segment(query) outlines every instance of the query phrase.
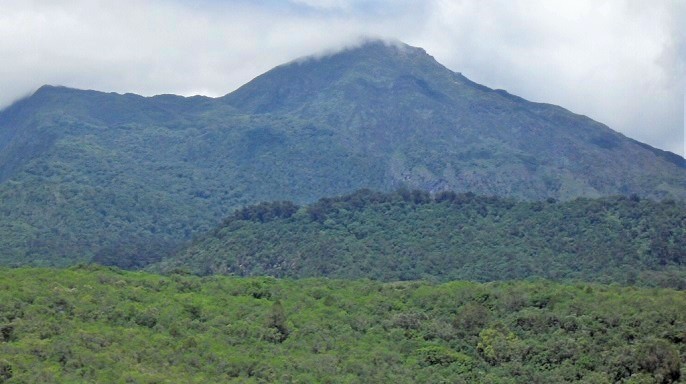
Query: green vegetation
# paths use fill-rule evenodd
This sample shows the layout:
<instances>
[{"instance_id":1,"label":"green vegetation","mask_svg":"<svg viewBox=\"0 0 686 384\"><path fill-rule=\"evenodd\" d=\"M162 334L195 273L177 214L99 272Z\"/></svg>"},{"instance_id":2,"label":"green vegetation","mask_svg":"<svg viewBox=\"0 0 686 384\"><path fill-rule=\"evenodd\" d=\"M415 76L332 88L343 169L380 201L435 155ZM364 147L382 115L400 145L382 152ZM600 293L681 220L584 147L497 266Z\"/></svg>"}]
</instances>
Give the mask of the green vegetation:
<instances>
[{"instance_id":1,"label":"green vegetation","mask_svg":"<svg viewBox=\"0 0 686 384\"><path fill-rule=\"evenodd\" d=\"M674 290L582 284L565 285L544 281L485 283L455 282L437 285L418 282L391 283L318 279L294 280L222 277L164 276L85 266L65 270L25 268L0 270L0 383L134 382L139 383L299 382L362 383L566 383L677 383L686 373L686 293Z\"/></svg>"},{"instance_id":2,"label":"green vegetation","mask_svg":"<svg viewBox=\"0 0 686 384\"><path fill-rule=\"evenodd\" d=\"M218 225L234 209L261 201L288 200L301 204L363 188L387 191L403 186L435 192L446 190L538 200L550 197L562 200L633 193L645 198L686 200L686 167L683 158L630 140L598 123L555 106L530 102L474 83L440 65L421 49L371 42L361 47L318 59L304 60L275 68L223 98L160 96L146 98L130 94L122 95L45 86L29 97L0 112L0 265L69 265L82 261L124 260L134 269L155 261L179 244Z\"/></svg>"},{"instance_id":3,"label":"green vegetation","mask_svg":"<svg viewBox=\"0 0 686 384\"><path fill-rule=\"evenodd\" d=\"M424 279L445 281L456 280L486 281L540 277L556 280L577 280L644 284L686 289L686 204L672 201L656 202L635 197L612 197L597 199L580 199L564 202L518 202L514 200L445 192L432 196L425 192L404 190L386 194L364 190L336 198L325 198L311 205L300 208L289 202L263 203L236 211L223 225L171 258L151 267L154 271L170 271L184 269L196 274L270 275L278 277L302 277L369 278L387 281Z\"/></svg>"},{"instance_id":4,"label":"green vegetation","mask_svg":"<svg viewBox=\"0 0 686 384\"><path fill-rule=\"evenodd\" d=\"M21 112L29 116L38 102L50 111L47 117L32 117L11 146L0 150L11 158L21 158L22 154L33 151L24 147L32 144L41 148L6 180L0 184L0 265L66 266L79 262L111 258L134 260L129 267L141 267L168 253L193 235L206 232L215 226L235 208L260 201L288 198L298 201L312 201L322 196L353 190L370 184L368 177L376 172L374 164L367 165L359 156L349 156L345 163L336 159L344 156L336 143L320 143L323 138L297 120L239 116L228 107L205 113L202 108L188 116L178 117L176 111L184 105L178 97L173 105L163 97L147 99L125 95L103 95L102 104L88 105L91 94L62 88L46 88L24 102L33 107ZM148 103L150 109L164 111L168 116L159 123L137 122L136 106ZM97 116L99 120L82 123L83 117L67 116L88 107L88 115ZM336 173L341 165L360 178L349 180ZM123 104L116 112L99 110L110 103Z\"/></svg>"},{"instance_id":5,"label":"green vegetation","mask_svg":"<svg viewBox=\"0 0 686 384\"><path fill-rule=\"evenodd\" d=\"M676 383L686 376L686 163L682 157L633 141L592 120L551 105L535 103L472 82L440 65L420 48L371 42L355 49L277 67L222 98L122 95L47 86L0 112L0 265L22 268L0 268L0 383L416 383ZM148 271L128 272L90 262ZM68 269L31 268L27 266L73 266Z\"/></svg>"}]
</instances>

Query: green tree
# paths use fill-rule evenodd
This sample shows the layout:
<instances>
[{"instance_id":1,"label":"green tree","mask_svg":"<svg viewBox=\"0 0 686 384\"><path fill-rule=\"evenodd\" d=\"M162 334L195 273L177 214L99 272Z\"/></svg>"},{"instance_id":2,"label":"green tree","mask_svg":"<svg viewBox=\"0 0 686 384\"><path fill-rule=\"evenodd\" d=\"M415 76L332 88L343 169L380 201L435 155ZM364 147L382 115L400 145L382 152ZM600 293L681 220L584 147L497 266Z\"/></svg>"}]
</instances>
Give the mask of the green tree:
<instances>
[{"instance_id":1,"label":"green tree","mask_svg":"<svg viewBox=\"0 0 686 384\"><path fill-rule=\"evenodd\" d=\"M273 304L267 319L267 327L275 331L275 341L280 343L284 341L289 337L290 331L287 324L287 319L284 308L280 300L278 300Z\"/></svg>"}]
</instances>

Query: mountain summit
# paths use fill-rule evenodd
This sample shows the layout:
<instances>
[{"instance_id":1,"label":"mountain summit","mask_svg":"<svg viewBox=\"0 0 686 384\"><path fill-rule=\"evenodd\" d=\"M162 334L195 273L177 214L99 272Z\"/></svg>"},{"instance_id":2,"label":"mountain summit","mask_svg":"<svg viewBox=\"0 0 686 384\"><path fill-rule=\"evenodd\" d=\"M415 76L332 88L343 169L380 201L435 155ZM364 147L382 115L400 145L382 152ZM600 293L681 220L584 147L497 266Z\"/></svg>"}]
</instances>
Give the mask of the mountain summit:
<instances>
[{"instance_id":1,"label":"mountain summit","mask_svg":"<svg viewBox=\"0 0 686 384\"><path fill-rule=\"evenodd\" d=\"M513 197L531 200L637 194L646 198L686 200L686 166L683 158L629 139L600 123L553 105L530 102L501 90L490 89L444 67L423 50L402 44L373 41L334 54L297 60L271 70L222 98L164 96L146 97L47 86L0 112L0 264L69 264L77 254L81 261L118 255L138 266L196 233L208 230L237 207L263 200L290 200L302 203L363 188L390 190L405 186L435 192L446 190Z\"/></svg>"},{"instance_id":2,"label":"mountain summit","mask_svg":"<svg viewBox=\"0 0 686 384\"><path fill-rule=\"evenodd\" d=\"M394 95L384 94L383 90L408 91L431 95L426 84L413 82L422 78L435 78L439 81L441 75L454 74L444 68L423 50L399 43L392 44L380 41L369 41L359 47L345 50L322 57L318 56L305 57L275 68L223 98L229 103L252 113L272 113L282 111L292 112L315 103L349 100L363 107L369 99L376 98L382 99ZM335 104L331 110L343 113Z\"/></svg>"},{"instance_id":3,"label":"mountain summit","mask_svg":"<svg viewBox=\"0 0 686 384\"><path fill-rule=\"evenodd\" d=\"M494 90L471 81L462 75L448 70L422 49L405 45L371 41L359 47L321 58L307 59L278 67L262 75L224 98L227 103L251 114L281 114L306 119L328 127L357 144L356 148L369 156L383 154L385 165L385 180L433 191L448 189L532 198L553 197L567 199L579 196L596 196L633 193L655 197L685 197L684 159L627 138L604 125L556 106L530 102L501 90Z\"/></svg>"}]
</instances>

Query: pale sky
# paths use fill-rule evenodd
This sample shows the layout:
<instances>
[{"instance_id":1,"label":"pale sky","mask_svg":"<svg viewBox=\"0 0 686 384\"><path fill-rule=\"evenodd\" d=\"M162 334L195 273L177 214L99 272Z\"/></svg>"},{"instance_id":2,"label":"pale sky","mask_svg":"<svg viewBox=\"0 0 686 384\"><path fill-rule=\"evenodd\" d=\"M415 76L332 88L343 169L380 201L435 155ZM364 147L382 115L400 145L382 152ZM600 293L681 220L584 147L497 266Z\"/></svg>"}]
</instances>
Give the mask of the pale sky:
<instances>
[{"instance_id":1,"label":"pale sky","mask_svg":"<svg viewBox=\"0 0 686 384\"><path fill-rule=\"evenodd\" d=\"M593 118L630 137L683 156L686 76L686 0L559 0L375 0L254 0L139 1L127 0L0 0L0 108L32 92L43 84L62 85L78 88L148 95L164 93L217 96L228 93L268 69L301 56L346 46L364 36L396 39L425 50L450 69L492 88L501 88L530 100L552 103Z\"/></svg>"}]
</instances>

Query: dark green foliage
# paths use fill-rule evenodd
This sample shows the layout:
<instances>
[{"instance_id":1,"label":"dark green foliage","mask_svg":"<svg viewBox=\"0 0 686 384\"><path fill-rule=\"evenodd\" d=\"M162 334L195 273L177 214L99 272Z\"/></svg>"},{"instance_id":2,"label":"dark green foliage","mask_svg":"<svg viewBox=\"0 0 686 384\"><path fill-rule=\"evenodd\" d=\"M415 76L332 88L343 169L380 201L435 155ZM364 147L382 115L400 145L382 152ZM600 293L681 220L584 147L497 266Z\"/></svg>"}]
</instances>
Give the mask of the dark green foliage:
<instances>
[{"instance_id":1,"label":"dark green foliage","mask_svg":"<svg viewBox=\"0 0 686 384\"><path fill-rule=\"evenodd\" d=\"M103 265L110 265L126 269L138 269L161 260L167 254L174 251L174 249L179 248L178 242L171 239L163 239L155 237L137 237L138 235L121 240L121 242L104 245L96 252L91 261Z\"/></svg>"},{"instance_id":2,"label":"dark green foliage","mask_svg":"<svg viewBox=\"0 0 686 384\"><path fill-rule=\"evenodd\" d=\"M12 366L6 361L2 360L0 360L0 383L4 383L8 382L8 380L12 378L13 374L12 370Z\"/></svg>"},{"instance_id":3,"label":"dark green foliage","mask_svg":"<svg viewBox=\"0 0 686 384\"><path fill-rule=\"evenodd\" d=\"M0 341L4 342L8 342L12 340L13 336L14 326L10 324L8 324L0 326Z\"/></svg>"},{"instance_id":4,"label":"dark green foliage","mask_svg":"<svg viewBox=\"0 0 686 384\"><path fill-rule=\"evenodd\" d=\"M273 305L267 319L267 327L275 332L272 337L274 341L281 342L285 341L287 339L290 332L288 328L286 314L281 301L277 300Z\"/></svg>"},{"instance_id":5,"label":"dark green foliage","mask_svg":"<svg viewBox=\"0 0 686 384\"><path fill-rule=\"evenodd\" d=\"M234 220L241 220L254 221L263 223L277 219L285 219L290 217L298 211L299 207L293 203L288 201L279 201L277 202L264 202L259 204L246 207L235 211L229 219L225 220L225 225Z\"/></svg>"},{"instance_id":6,"label":"dark green foliage","mask_svg":"<svg viewBox=\"0 0 686 384\"><path fill-rule=\"evenodd\" d=\"M357 383L627 383L677 383L686 364L686 294L675 290L583 284L565 285L543 281L477 284L458 281L439 285L421 282L344 281L323 279L281 280L266 278L197 277L176 275L168 277L93 266L82 266L66 270L44 269L0 269L0 324L13 324L12 338L0 342L0 383L223 383L302 382Z\"/></svg>"},{"instance_id":7,"label":"dark green foliage","mask_svg":"<svg viewBox=\"0 0 686 384\"><path fill-rule=\"evenodd\" d=\"M681 362L678 350L670 343L664 340L659 339L655 340L648 340L644 342L637 348L636 355L637 367L639 372L645 372L651 374L656 378L658 382L667 383L678 382L681 376Z\"/></svg>"},{"instance_id":8,"label":"dark green foliage","mask_svg":"<svg viewBox=\"0 0 686 384\"><path fill-rule=\"evenodd\" d=\"M393 193L382 193L362 190L353 194L321 200L282 217L277 214L263 214L270 219L261 220L255 212L271 212L271 207L292 206L285 203L262 204L241 209L212 233L200 239L176 256L152 267L159 272L184 267L197 274L271 275L279 277L319 277L356 278L365 277L382 280L434 279L443 281L461 279L484 281L538 277L560 280L589 280L630 284L637 283L686 289L686 203L673 201L655 202L650 200L620 197L566 201L525 202L508 199L444 192L431 197L427 192L403 190ZM465 313L465 323L482 315Z\"/></svg>"},{"instance_id":9,"label":"dark green foliage","mask_svg":"<svg viewBox=\"0 0 686 384\"><path fill-rule=\"evenodd\" d=\"M454 363L460 358L459 354L444 346L431 345L427 347L421 348L417 351L424 365L434 365L449 366Z\"/></svg>"},{"instance_id":10,"label":"dark green foliage","mask_svg":"<svg viewBox=\"0 0 686 384\"><path fill-rule=\"evenodd\" d=\"M122 95L45 86L29 97L0 112L0 265L69 265L90 260L135 269L160 259L176 246L216 226L236 208L261 201L288 200L301 204L363 188L387 191L403 186L435 193L447 190L539 200L549 198L562 200L618 194L655 198L686 199L686 166L683 158L630 140L598 123L555 106L529 102L504 92L483 87L443 67L421 49L372 41L363 46L318 59L308 59L280 66L222 98ZM290 211L275 212L272 207L245 213L252 221L287 217ZM415 203L422 203L427 194L407 195ZM324 219L318 209L309 212L316 221ZM661 253L668 255L674 251L667 243ZM674 262L665 255L664 264Z\"/></svg>"}]
</instances>

